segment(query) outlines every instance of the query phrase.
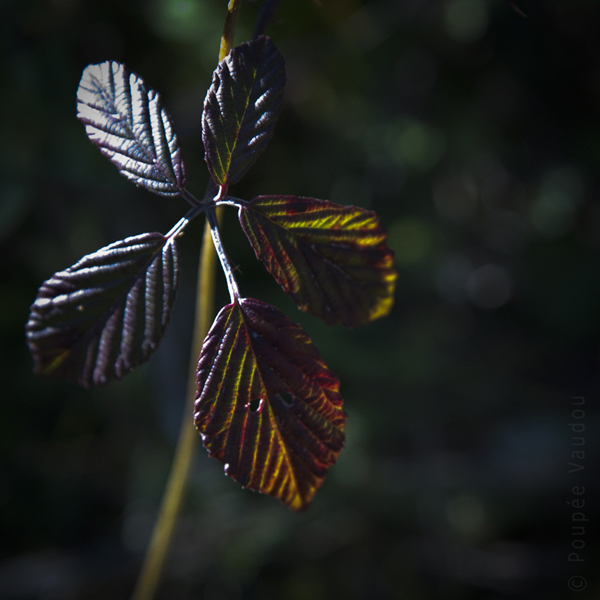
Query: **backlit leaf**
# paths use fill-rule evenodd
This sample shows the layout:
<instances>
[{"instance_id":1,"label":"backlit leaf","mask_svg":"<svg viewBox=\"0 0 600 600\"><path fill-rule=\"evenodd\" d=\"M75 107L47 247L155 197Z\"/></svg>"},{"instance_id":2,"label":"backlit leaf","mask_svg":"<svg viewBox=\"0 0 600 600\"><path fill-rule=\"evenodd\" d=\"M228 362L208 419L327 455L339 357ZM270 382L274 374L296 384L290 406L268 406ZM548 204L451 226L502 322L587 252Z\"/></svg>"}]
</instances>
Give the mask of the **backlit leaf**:
<instances>
[{"instance_id":1,"label":"backlit leaf","mask_svg":"<svg viewBox=\"0 0 600 600\"><path fill-rule=\"evenodd\" d=\"M171 196L179 194L185 183L185 168L178 140L170 117L162 106L161 99L157 92L147 88L142 79L134 73L130 73L124 65L113 61L89 66L84 70L77 94L78 118L84 123L88 136L128 179L141 186L160 195Z\"/></svg>"},{"instance_id":2,"label":"backlit leaf","mask_svg":"<svg viewBox=\"0 0 600 600\"><path fill-rule=\"evenodd\" d=\"M210 454L225 464L225 472L243 486L278 498L293 510L302 510L308 506L331 465L336 461L344 443L345 414L342 408L338 379L327 367L306 333L274 307L253 299L242 299L221 309L204 343L198 366L198 389L195 408L195 423Z\"/></svg>"},{"instance_id":3,"label":"backlit leaf","mask_svg":"<svg viewBox=\"0 0 600 600\"><path fill-rule=\"evenodd\" d=\"M322 200L289 196L260 196L240 206L239 217L242 226L257 256L287 293L294 299L298 307L323 319L330 325L339 324L351 327L362 325L388 314L391 309L397 274L393 266L393 251L386 246L386 234L374 212L353 206L345 206Z\"/></svg>"},{"instance_id":4,"label":"backlit leaf","mask_svg":"<svg viewBox=\"0 0 600 600\"><path fill-rule=\"evenodd\" d=\"M241 178L263 150L271 137L282 106L282 95L285 82L285 63L272 41L266 35L234 48L215 70L212 83L205 99L203 117L203 138L206 162L213 179L220 185L230 185Z\"/></svg>"},{"instance_id":5,"label":"backlit leaf","mask_svg":"<svg viewBox=\"0 0 600 600\"><path fill-rule=\"evenodd\" d=\"M26 327L28 344L35 361L36 373L56 376L88 387L93 384L103 384L114 378L120 379L134 368L148 359L157 348L167 326L175 297L179 277L178 254L175 241L158 233L146 233L117 242L84 257L69 269L57 273L42 285L32 306L29 320Z\"/></svg>"}]
</instances>

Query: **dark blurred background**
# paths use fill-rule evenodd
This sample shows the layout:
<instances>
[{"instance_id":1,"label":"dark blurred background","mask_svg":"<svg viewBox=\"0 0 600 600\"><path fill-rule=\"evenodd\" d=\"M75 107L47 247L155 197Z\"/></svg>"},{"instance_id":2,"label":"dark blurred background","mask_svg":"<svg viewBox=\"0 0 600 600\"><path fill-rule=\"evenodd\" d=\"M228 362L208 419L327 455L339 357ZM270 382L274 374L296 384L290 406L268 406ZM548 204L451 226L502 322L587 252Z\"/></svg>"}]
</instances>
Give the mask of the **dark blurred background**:
<instances>
[{"instance_id":1,"label":"dark blurred background","mask_svg":"<svg viewBox=\"0 0 600 600\"><path fill-rule=\"evenodd\" d=\"M298 311L255 259L231 209L224 218L225 247L239 268L241 293L273 303L305 328L340 379L348 413L347 447L308 511L295 516L273 499L241 490L201 448L159 596L168 600L390 599L425 600L598 598L600 390L600 2L594 0L324 0L321 7L306 0L284 0L268 30L287 61L286 105L269 148L232 193L248 199L262 192L308 195L377 210L389 232L399 274L395 307L391 316L356 331L332 328ZM3 0L0 4L1 85L0 98L0 382L0 599L127 599L134 584L168 472L183 405L202 223L193 223L182 240L183 279L168 333L154 358L122 382L90 391L35 377L23 336L29 308L42 281L103 245L144 231L167 231L186 210L185 201L159 198L127 182L88 140L75 115L75 92L84 66L112 58L125 63L162 94L181 140L192 192L201 195L207 180L201 141L201 107L215 65L226 0ZM260 4L243 5L236 41L249 39ZM226 302L225 282L219 275L219 306Z\"/></svg>"}]
</instances>

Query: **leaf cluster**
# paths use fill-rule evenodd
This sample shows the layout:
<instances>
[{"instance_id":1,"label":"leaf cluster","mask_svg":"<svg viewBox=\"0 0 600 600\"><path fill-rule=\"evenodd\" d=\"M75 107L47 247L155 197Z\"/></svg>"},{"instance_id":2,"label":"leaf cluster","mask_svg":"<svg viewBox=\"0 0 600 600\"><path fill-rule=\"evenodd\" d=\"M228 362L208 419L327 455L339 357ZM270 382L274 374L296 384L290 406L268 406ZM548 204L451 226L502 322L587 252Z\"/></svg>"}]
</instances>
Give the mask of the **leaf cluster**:
<instances>
[{"instance_id":1,"label":"leaf cluster","mask_svg":"<svg viewBox=\"0 0 600 600\"><path fill-rule=\"evenodd\" d=\"M230 196L227 189L242 178L269 142L282 107L286 64L270 38L263 36L234 48L215 70L205 99L202 120L205 158L212 180L201 202L187 190L183 156L173 124L157 92L147 87L142 78L115 61L86 67L77 93L78 115L89 137L126 178L154 193L167 197L182 196L192 208L167 234L147 233L123 239L88 255L69 268L55 274L40 287L25 330L37 373L59 377L87 387L119 379L147 360L157 348L169 322L180 274L177 238L192 219L205 212L228 283L231 301L217 316L205 340L198 360L195 424L210 455L225 463L225 472L245 487L277 497L295 511L306 508L343 447L345 419L337 377L329 370L308 335L276 308L254 299L241 297L220 238L215 212L218 205L236 206L242 228L257 256L298 307L330 323L356 327L386 315L391 309L396 276L392 251L386 246L386 234L374 212L321 200L286 195L257 197L249 201Z\"/></svg>"}]
</instances>

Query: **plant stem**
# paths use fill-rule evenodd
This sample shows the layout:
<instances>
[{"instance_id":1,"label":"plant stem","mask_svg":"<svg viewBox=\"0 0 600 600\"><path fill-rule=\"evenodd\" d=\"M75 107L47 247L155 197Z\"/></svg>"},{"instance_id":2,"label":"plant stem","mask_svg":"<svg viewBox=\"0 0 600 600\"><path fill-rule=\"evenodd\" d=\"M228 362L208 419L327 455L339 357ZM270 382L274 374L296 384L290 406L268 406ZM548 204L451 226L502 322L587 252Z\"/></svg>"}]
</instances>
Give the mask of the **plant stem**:
<instances>
[{"instance_id":1,"label":"plant stem","mask_svg":"<svg viewBox=\"0 0 600 600\"><path fill-rule=\"evenodd\" d=\"M263 4L258 15L252 37L252 39L256 39L261 35L263 35L267 25L272 21L276 10L281 1L282 0L264 0Z\"/></svg>"},{"instance_id":2,"label":"plant stem","mask_svg":"<svg viewBox=\"0 0 600 600\"><path fill-rule=\"evenodd\" d=\"M187 397L177 447L158 516L140 575L131 600L150 600L154 598L161 575L181 504L195 448L197 447L199 436L193 424L193 414L196 392L196 377L197 363L204 339L210 327L214 313L214 298L216 254L212 240L211 225L206 220L199 264L195 321L187 388ZM236 22L242 0L230 0L220 47L219 61L223 59L232 48ZM221 215L223 209L217 209L217 220Z\"/></svg>"},{"instance_id":3,"label":"plant stem","mask_svg":"<svg viewBox=\"0 0 600 600\"><path fill-rule=\"evenodd\" d=\"M167 238L171 238L180 234L191 221L200 213L205 211L205 207L199 204L197 206L192 208L187 212L185 216L180 219L171 229L165 236Z\"/></svg>"},{"instance_id":4,"label":"plant stem","mask_svg":"<svg viewBox=\"0 0 600 600\"><path fill-rule=\"evenodd\" d=\"M154 596L160 578L182 500L194 452L198 442L199 436L193 424L193 413L196 391L196 375L197 363L203 341L210 327L214 310L214 290L216 255L212 241L209 223L206 221L199 267L195 324L190 365L188 374L187 397L176 451L152 537L136 587L132 596L133 600L151 600Z\"/></svg>"},{"instance_id":5,"label":"plant stem","mask_svg":"<svg viewBox=\"0 0 600 600\"><path fill-rule=\"evenodd\" d=\"M225 58L229 53L233 46L235 30L239 11L243 0L229 0L228 9L224 26L224 29L221 41L219 57L219 62Z\"/></svg>"},{"instance_id":6,"label":"plant stem","mask_svg":"<svg viewBox=\"0 0 600 600\"><path fill-rule=\"evenodd\" d=\"M235 278L230 264L224 249L220 236L218 219L212 208L207 209L207 219L210 227L213 243L215 248L225 275L230 296L231 303L234 303L239 297L239 292Z\"/></svg>"}]
</instances>

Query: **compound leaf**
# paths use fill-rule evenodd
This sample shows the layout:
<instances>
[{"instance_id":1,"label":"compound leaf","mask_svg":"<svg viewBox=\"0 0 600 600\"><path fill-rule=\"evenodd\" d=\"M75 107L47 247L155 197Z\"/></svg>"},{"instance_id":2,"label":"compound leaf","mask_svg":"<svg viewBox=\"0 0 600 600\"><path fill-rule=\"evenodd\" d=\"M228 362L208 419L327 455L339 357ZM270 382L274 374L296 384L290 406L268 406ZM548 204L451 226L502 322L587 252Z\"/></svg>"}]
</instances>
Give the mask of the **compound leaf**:
<instances>
[{"instance_id":1,"label":"compound leaf","mask_svg":"<svg viewBox=\"0 0 600 600\"><path fill-rule=\"evenodd\" d=\"M198 389L195 407L195 422L210 455L225 463L225 472L243 486L276 497L295 511L307 508L331 465L336 461L344 442L345 415L339 393L339 380L327 367L306 333L274 307L253 299L240 299L221 310L204 342L197 373Z\"/></svg>"},{"instance_id":2,"label":"compound leaf","mask_svg":"<svg viewBox=\"0 0 600 600\"><path fill-rule=\"evenodd\" d=\"M138 365L146 361L156 349L166 329L175 297L179 275L178 254L175 240L158 233L147 233L119 241L86 256L67 270L59 272L42 285L33 304L26 328L28 345L33 356L37 373L56 376L88 387L93 384L103 384L114 378L120 379Z\"/></svg>"},{"instance_id":3,"label":"compound leaf","mask_svg":"<svg viewBox=\"0 0 600 600\"><path fill-rule=\"evenodd\" d=\"M77 93L78 117L84 124L88 136L117 167L121 173L138 185L160 195L174 196L179 194L185 183L185 168L178 140L170 117L162 106L161 99L157 92L147 88L140 76L129 72L124 65L113 61L88 66L84 71Z\"/></svg>"},{"instance_id":4,"label":"compound leaf","mask_svg":"<svg viewBox=\"0 0 600 600\"><path fill-rule=\"evenodd\" d=\"M203 117L203 139L205 150L205 158L210 172L215 182L222 186L232 184L241 178L263 150L271 137L282 106L282 95L285 82L285 62L273 43L266 35L243 44L233 49L214 71L212 83L205 99Z\"/></svg>"},{"instance_id":5,"label":"compound leaf","mask_svg":"<svg viewBox=\"0 0 600 600\"><path fill-rule=\"evenodd\" d=\"M287 293L294 299L298 307L323 319L330 325L339 324L351 327L362 325L388 314L391 309L397 274L393 266L393 251L386 246L386 234L375 213L355 206L344 206L327 201L291 196L260 196L240 206L239 213L240 222L257 256Z\"/></svg>"}]
</instances>

